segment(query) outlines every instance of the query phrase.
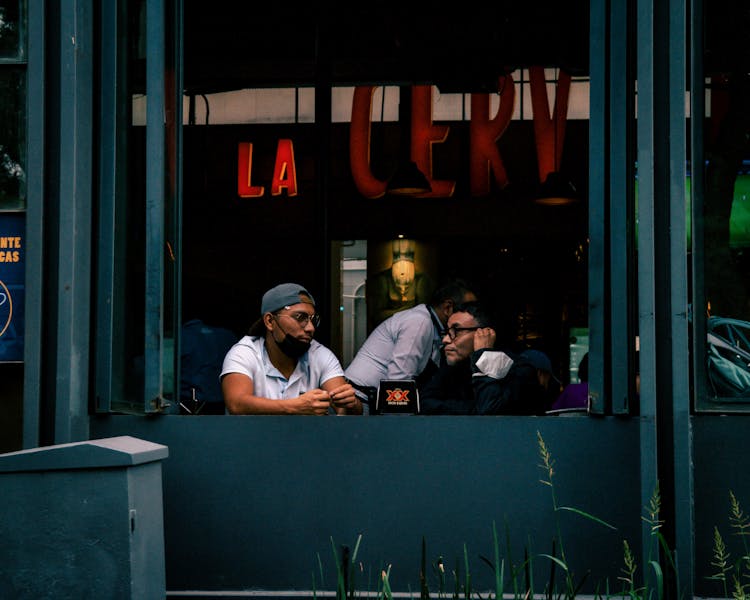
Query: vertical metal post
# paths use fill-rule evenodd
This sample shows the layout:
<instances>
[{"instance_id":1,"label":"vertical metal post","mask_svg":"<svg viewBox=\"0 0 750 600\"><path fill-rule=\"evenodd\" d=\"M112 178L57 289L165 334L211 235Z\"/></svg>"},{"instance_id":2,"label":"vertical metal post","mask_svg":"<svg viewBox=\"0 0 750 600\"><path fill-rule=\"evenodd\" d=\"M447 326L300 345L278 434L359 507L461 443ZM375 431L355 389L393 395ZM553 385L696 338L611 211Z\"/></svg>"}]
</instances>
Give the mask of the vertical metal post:
<instances>
[{"instance_id":1,"label":"vertical metal post","mask_svg":"<svg viewBox=\"0 0 750 600\"><path fill-rule=\"evenodd\" d=\"M607 12L605 0L591 0L590 11L590 97L589 148L589 253L588 294L589 344L589 392L593 412L603 413L605 408L605 384L604 369L606 334L606 282L605 278L606 236L605 228L606 220L605 202L606 188L606 130L607 74L606 51Z\"/></svg>"},{"instance_id":2,"label":"vertical metal post","mask_svg":"<svg viewBox=\"0 0 750 600\"><path fill-rule=\"evenodd\" d=\"M331 144L332 97L331 82L330 43L327 31L329 24L326 10L319 10L316 26L315 80L315 127L317 143L316 154L316 227L322 260L319 266L320 279L323 296L323 304L332 316L338 308L338 298L335 306L333 306L331 273L333 268L328 225L328 194ZM330 341L321 337L322 342L330 345ZM336 274L340 267L336 264Z\"/></svg>"},{"instance_id":3,"label":"vertical metal post","mask_svg":"<svg viewBox=\"0 0 750 600\"><path fill-rule=\"evenodd\" d=\"M638 222L637 261L640 352L640 411L641 417L640 438L641 506L648 506L658 482L657 455L656 396L656 360L655 356L656 334L655 318L656 308L654 268L655 264L654 231L655 174L654 91L654 66L651 55L655 52L654 27L655 0L637 0L637 77L638 87L637 136ZM650 524L643 520L642 528L641 564L648 565L653 556L654 542ZM653 572L644 568L644 576L653 588Z\"/></svg>"},{"instance_id":4,"label":"vertical metal post","mask_svg":"<svg viewBox=\"0 0 750 600\"><path fill-rule=\"evenodd\" d=\"M60 0L59 73L59 176L56 187L58 205L56 215L57 247L50 249L56 274L56 321L51 325L56 335L54 363L54 386L51 393L55 403L54 443L64 443L88 439L89 348L90 326L92 179L93 69L93 8L91 0Z\"/></svg>"},{"instance_id":5,"label":"vertical metal post","mask_svg":"<svg viewBox=\"0 0 750 600\"><path fill-rule=\"evenodd\" d=\"M175 248L173 290L174 305L172 330L174 334L173 372L175 376L174 382L169 383L172 388L175 402L179 402L181 371L181 345L180 326L182 322L182 261L183 185L183 62L184 48L184 13L183 0L174 0L173 26L175 30L174 51L175 55L174 62L175 76L174 91L175 97L174 101L175 121L174 129L175 161L174 213L172 225L172 232Z\"/></svg>"},{"instance_id":6,"label":"vertical metal post","mask_svg":"<svg viewBox=\"0 0 750 600\"><path fill-rule=\"evenodd\" d=\"M688 319L689 301L687 283L687 232L686 219L688 208L686 193L687 169L687 115L685 110L687 45L687 0L670 0L668 17L669 41L667 98L669 109L669 158L668 163L669 209L665 219L660 224L659 239L664 240L664 249L668 263L661 289L669 289L669 296L665 300L664 318L659 321L669 328L660 335L666 346L663 353L669 360L671 377L664 386L670 391L668 409L665 414L672 432L671 439L664 440L672 445L664 449L665 461L669 468L672 504L668 506L674 525L674 544L679 577L677 597L692 597L694 573L694 507L692 457L692 431L690 415L690 384Z\"/></svg>"},{"instance_id":7,"label":"vertical metal post","mask_svg":"<svg viewBox=\"0 0 750 600\"><path fill-rule=\"evenodd\" d=\"M119 67L118 51L120 2L106 2L101 5L100 91L99 168L97 242L96 299L95 371L95 407L97 411L107 412L111 405L115 364L113 353L114 330L116 321L116 245L118 182L118 163L122 163L123 141L123 114L118 83L124 72Z\"/></svg>"},{"instance_id":8,"label":"vertical metal post","mask_svg":"<svg viewBox=\"0 0 750 600\"><path fill-rule=\"evenodd\" d=\"M31 448L40 445L41 382L42 374L42 339L44 242L44 187L46 168L44 152L44 126L46 109L45 94L45 3L41 1L30 0L28 5L27 70L27 169L29 174L27 188L26 238L37 242L26 246L25 307L24 376L23 425L22 448Z\"/></svg>"},{"instance_id":9,"label":"vertical metal post","mask_svg":"<svg viewBox=\"0 0 750 600\"><path fill-rule=\"evenodd\" d=\"M693 544L692 447L690 414L687 320L688 316L686 206L686 160L687 156L685 99L686 83L686 17L685 0L674 0L664 3L643 0L639 2L638 61L638 138L639 228L638 232L641 384L642 427L641 432L642 497L646 500L649 484L658 482L661 500L661 531L676 557L677 574L665 569L666 597L693 596ZM659 551L654 537L644 522L644 561Z\"/></svg>"},{"instance_id":10,"label":"vertical metal post","mask_svg":"<svg viewBox=\"0 0 750 600\"><path fill-rule=\"evenodd\" d=\"M145 261L145 319L144 352L144 396L147 412L158 412L162 407L162 359L164 280L165 216L165 175L166 171L165 150L165 11L163 0L154 0L147 3L146 22L147 47L146 58L146 89L147 93L146 138L146 218Z\"/></svg>"},{"instance_id":11,"label":"vertical metal post","mask_svg":"<svg viewBox=\"0 0 750 600\"><path fill-rule=\"evenodd\" d=\"M629 302L633 292L630 288L630 246L629 225L633 220L631 195L633 191L633 171L630 134L633 117L632 82L628 59L628 4L624 2L614 2L610 4L609 25L609 108L609 240L610 324L609 353L611 369L611 406L613 414L628 414L630 410L630 371L628 366L634 342L632 329L629 325Z\"/></svg>"}]
</instances>

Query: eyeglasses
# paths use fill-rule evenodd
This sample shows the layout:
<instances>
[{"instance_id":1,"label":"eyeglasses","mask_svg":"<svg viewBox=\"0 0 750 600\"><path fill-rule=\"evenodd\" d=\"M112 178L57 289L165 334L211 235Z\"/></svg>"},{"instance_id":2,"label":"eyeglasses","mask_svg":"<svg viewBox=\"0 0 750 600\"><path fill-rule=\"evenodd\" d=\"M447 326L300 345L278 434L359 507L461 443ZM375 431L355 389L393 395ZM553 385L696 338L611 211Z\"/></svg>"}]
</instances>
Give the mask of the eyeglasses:
<instances>
[{"instance_id":1,"label":"eyeglasses","mask_svg":"<svg viewBox=\"0 0 750 600\"><path fill-rule=\"evenodd\" d=\"M476 331L480 327L458 327L454 325L450 327L445 330L444 337L447 336L452 342L459 336L461 332L472 331Z\"/></svg>"},{"instance_id":2,"label":"eyeglasses","mask_svg":"<svg viewBox=\"0 0 750 600\"><path fill-rule=\"evenodd\" d=\"M316 313L311 314L301 311L300 312L284 313L274 313L274 315L281 314L293 318L302 328L306 327L308 323L312 323L313 327L318 328L320 321L320 315ZM286 310L289 307L285 307Z\"/></svg>"}]
</instances>

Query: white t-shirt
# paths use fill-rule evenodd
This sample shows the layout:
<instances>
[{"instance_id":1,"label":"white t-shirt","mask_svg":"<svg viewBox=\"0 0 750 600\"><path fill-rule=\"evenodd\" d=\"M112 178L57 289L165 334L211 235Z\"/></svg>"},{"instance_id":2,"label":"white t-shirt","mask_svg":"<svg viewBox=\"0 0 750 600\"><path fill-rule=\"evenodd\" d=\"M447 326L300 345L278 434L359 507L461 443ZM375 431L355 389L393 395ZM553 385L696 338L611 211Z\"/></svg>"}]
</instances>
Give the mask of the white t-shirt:
<instances>
[{"instance_id":1,"label":"white t-shirt","mask_svg":"<svg viewBox=\"0 0 750 600\"><path fill-rule=\"evenodd\" d=\"M299 359L291 377L287 380L270 361L265 346L265 338L245 336L230 348L224 359L221 373L222 377L229 373L241 373L247 375L253 382L253 395L273 399L282 399L295 398L312 389L321 388L323 383L337 376L343 377L344 373L339 361L332 351L313 339L308 351Z\"/></svg>"}]
</instances>

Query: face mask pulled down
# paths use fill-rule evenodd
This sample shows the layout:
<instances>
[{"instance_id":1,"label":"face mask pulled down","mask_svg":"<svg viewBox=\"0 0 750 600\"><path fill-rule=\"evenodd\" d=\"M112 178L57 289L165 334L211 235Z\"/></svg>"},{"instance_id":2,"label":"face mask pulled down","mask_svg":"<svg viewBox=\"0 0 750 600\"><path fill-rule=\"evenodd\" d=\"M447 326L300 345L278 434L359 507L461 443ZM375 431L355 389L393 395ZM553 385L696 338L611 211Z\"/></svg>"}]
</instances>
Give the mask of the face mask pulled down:
<instances>
[{"instance_id":1,"label":"face mask pulled down","mask_svg":"<svg viewBox=\"0 0 750 600\"><path fill-rule=\"evenodd\" d=\"M280 341L275 340L278 347L285 355L293 359L297 359L304 355L310 349L310 343L299 340L290 335L285 333L285 337Z\"/></svg>"}]
</instances>

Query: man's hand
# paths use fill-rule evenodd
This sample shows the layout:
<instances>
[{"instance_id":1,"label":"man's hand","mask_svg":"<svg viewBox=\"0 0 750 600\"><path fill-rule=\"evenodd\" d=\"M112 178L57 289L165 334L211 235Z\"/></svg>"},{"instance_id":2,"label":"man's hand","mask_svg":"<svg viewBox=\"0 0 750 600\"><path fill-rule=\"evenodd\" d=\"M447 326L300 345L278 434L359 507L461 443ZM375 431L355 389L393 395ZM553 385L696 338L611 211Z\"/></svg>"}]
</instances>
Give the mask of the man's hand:
<instances>
[{"instance_id":1,"label":"man's hand","mask_svg":"<svg viewBox=\"0 0 750 600\"><path fill-rule=\"evenodd\" d=\"M476 351L482 349L493 349L496 339L496 333L494 329L487 327L485 328L480 328L475 331L474 338L474 350Z\"/></svg>"},{"instance_id":2,"label":"man's hand","mask_svg":"<svg viewBox=\"0 0 750 600\"><path fill-rule=\"evenodd\" d=\"M339 414L362 414L362 404L356 396L354 388L350 384L345 383L330 390L331 403Z\"/></svg>"},{"instance_id":3,"label":"man's hand","mask_svg":"<svg viewBox=\"0 0 750 600\"><path fill-rule=\"evenodd\" d=\"M329 392L321 389L314 389L300 395L297 399L296 414L315 415L327 415L331 403L331 398Z\"/></svg>"}]
</instances>

